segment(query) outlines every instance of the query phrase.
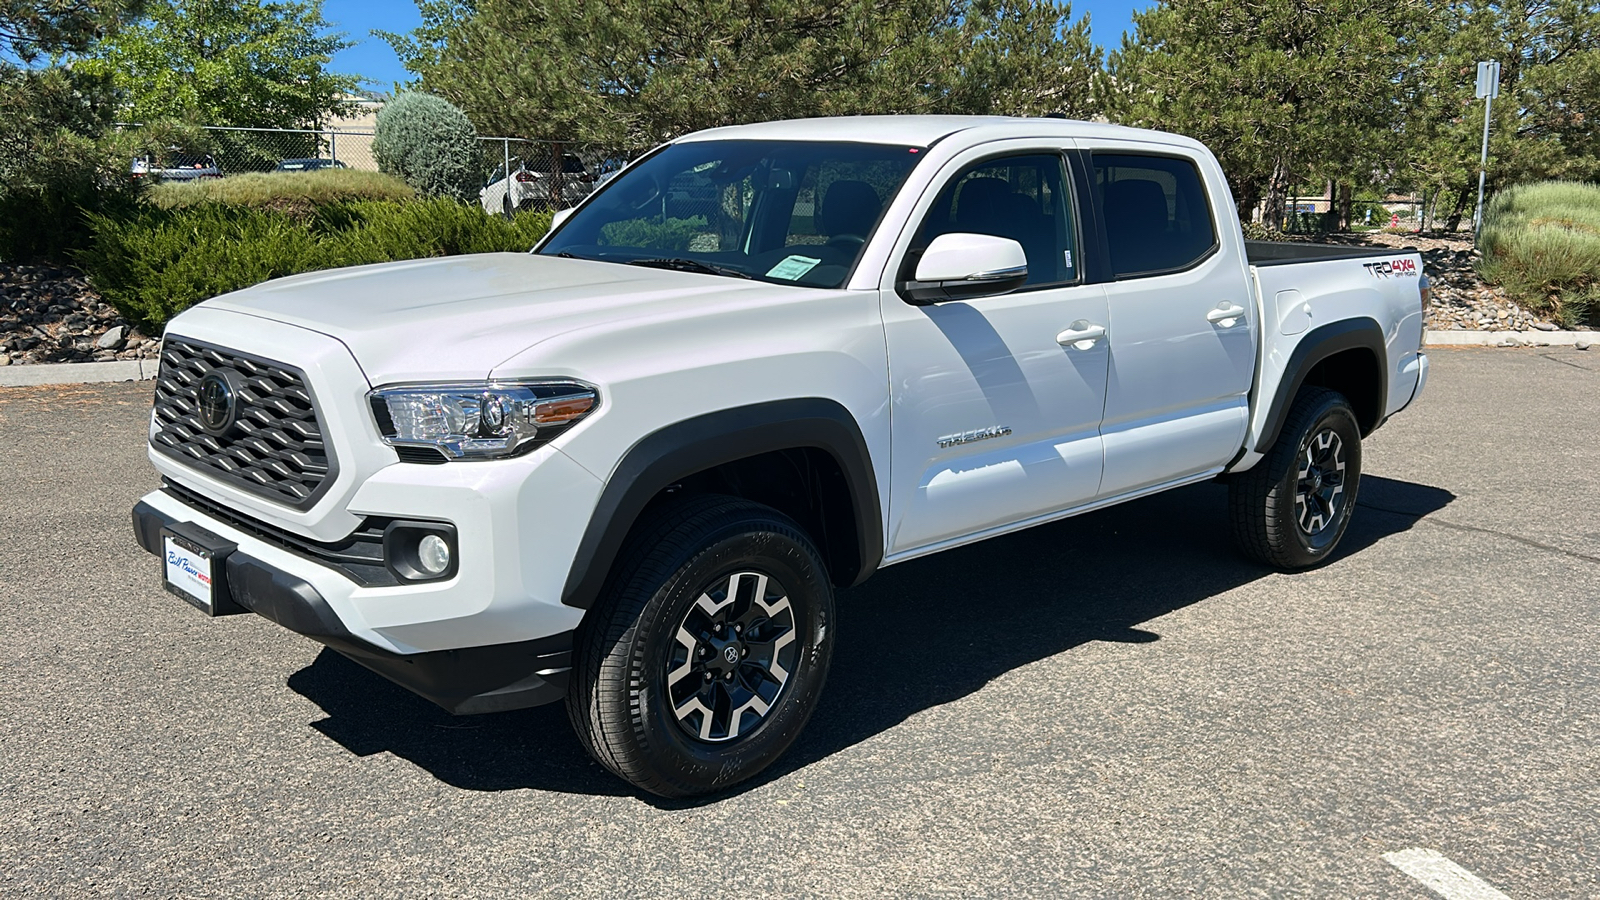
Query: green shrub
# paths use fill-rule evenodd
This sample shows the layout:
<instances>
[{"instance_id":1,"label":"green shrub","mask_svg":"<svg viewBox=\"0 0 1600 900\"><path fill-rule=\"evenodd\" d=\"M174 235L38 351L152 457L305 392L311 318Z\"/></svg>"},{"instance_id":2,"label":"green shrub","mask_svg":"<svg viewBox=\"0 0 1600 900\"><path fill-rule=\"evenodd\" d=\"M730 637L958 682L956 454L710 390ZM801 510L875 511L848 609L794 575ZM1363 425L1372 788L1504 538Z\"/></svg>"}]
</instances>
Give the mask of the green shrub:
<instances>
[{"instance_id":1,"label":"green shrub","mask_svg":"<svg viewBox=\"0 0 1600 900\"><path fill-rule=\"evenodd\" d=\"M1586 322L1600 325L1600 186L1571 182L1542 182L1513 187L1496 195L1486 208L1478 243L1483 255L1479 268L1484 279L1501 286L1518 302L1538 312L1554 317L1568 328Z\"/></svg>"},{"instance_id":2,"label":"green shrub","mask_svg":"<svg viewBox=\"0 0 1600 900\"><path fill-rule=\"evenodd\" d=\"M503 218L485 215L480 209L443 198L406 203L363 202L330 206L320 210L311 228L319 241L319 257L313 268L332 268L407 259L475 253L528 250L548 229L551 214L529 213L508 221Z\"/></svg>"},{"instance_id":3,"label":"green shrub","mask_svg":"<svg viewBox=\"0 0 1600 900\"><path fill-rule=\"evenodd\" d=\"M424 196L443 196L466 200L474 199L481 184L477 161L479 156L475 130L463 112L445 100L431 95L412 92L403 94L386 104L377 116L372 152L382 171L400 177Z\"/></svg>"},{"instance_id":4,"label":"green shrub","mask_svg":"<svg viewBox=\"0 0 1600 900\"><path fill-rule=\"evenodd\" d=\"M318 207L309 219L278 209L207 203L167 208L150 207L126 216L91 215L93 234L90 247L76 257L101 295L127 318L149 333L157 333L171 316L204 299L277 277L335 267L468 253L527 250L548 230L550 214L525 214L508 221L446 198L423 201L358 201Z\"/></svg>"},{"instance_id":5,"label":"green shrub","mask_svg":"<svg viewBox=\"0 0 1600 900\"><path fill-rule=\"evenodd\" d=\"M1384 226L1390 221L1391 212L1378 201L1354 200L1351 205L1350 220L1351 227L1368 225L1376 227Z\"/></svg>"},{"instance_id":6,"label":"green shrub","mask_svg":"<svg viewBox=\"0 0 1600 900\"><path fill-rule=\"evenodd\" d=\"M113 96L108 82L60 67L19 71L0 62L0 262L50 261L64 262L72 250L85 244L90 230L83 211L107 211L130 206L134 193L128 173L127 147L107 132Z\"/></svg>"},{"instance_id":7,"label":"green shrub","mask_svg":"<svg viewBox=\"0 0 1600 900\"><path fill-rule=\"evenodd\" d=\"M130 217L91 216L93 239L89 250L78 259L101 295L131 321L154 334L169 317L203 299L273 278L307 270L307 262L315 258L317 241L310 231L284 212L209 204L173 210L146 209Z\"/></svg>"},{"instance_id":8,"label":"green shrub","mask_svg":"<svg viewBox=\"0 0 1600 900\"><path fill-rule=\"evenodd\" d=\"M37 261L67 263L75 251L87 245L91 239L91 226L87 217L94 212L108 213L137 207L132 190L119 185L103 185L72 172L62 172L62 177L42 186L16 187L0 192L0 262L9 263Z\"/></svg>"},{"instance_id":9,"label":"green shrub","mask_svg":"<svg viewBox=\"0 0 1600 900\"><path fill-rule=\"evenodd\" d=\"M168 182L155 185L146 194L146 201L162 210L218 203L229 205L279 210L310 219L319 208L332 204L368 200L407 200L414 196L413 188L392 175L349 169L323 169L304 173L251 173L187 182Z\"/></svg>"}]
</instances>

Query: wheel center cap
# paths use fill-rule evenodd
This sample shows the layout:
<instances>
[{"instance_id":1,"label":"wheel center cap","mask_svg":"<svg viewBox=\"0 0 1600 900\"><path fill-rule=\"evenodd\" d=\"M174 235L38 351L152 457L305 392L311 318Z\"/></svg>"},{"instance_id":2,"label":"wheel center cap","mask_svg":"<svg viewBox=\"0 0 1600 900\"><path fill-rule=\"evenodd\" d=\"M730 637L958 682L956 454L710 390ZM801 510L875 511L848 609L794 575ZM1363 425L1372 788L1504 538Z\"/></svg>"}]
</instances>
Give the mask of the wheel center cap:
<instances>
[{"instance_id":1,"label":"wheel center cap","mask_svg":"<svg viewBox=\"0 0 1600 900\"><path fill-rule=\"evenodd\" d=\"M1321 490L1323 486L1324 478L1322 471L1316 467L1311 467L1309 474L1309 479L1310 485L1308 491L1310 493L1315 493Z\"/></svg>"},{"instance_id":2,"label":"wheel center cap","mask_svg":"<svg viewBox=\"0 0 1600 900\"><path fill-rule=\"evenodd\" d=\"M735 638L727 641L713 640L706 649L710 650L704 658L704 664L707 669L720 674L725 674L738 668L744 655L742 642Z\"/></svg>"}]
</instances>

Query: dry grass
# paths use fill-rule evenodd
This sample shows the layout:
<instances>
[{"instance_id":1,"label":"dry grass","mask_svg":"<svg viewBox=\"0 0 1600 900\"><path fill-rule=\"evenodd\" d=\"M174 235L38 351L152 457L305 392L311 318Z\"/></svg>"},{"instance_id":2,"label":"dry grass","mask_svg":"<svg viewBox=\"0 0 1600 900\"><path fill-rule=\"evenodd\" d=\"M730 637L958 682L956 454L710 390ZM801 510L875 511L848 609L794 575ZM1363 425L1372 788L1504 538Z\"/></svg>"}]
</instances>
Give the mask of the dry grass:
<instances>
[{"instance_id":1,"label":"dry grass","mask_svg":"<svg viewBox=\"0 0 1600 900\"><path fill-rule=\"evenodd\" d=\"M145 198L154 207L168 210L215 203L236 207L279 210L296 216L309 216L318 208L338 203L372 200L408 200L414 197L414 191L398 178L380 173L347 169L325 169L309 172L249 173L191 182L171 182L154 185Z\"/></svg>"},{"instance_id":2,"label":"dry grass","mask_svg":"<svg viewBox=\"0 0 1600 900\"><path fill-rule=\"evenodd\" d=\"M1568 328L1585 322L1600 325L1600 186L1571 182L1543 182L1514 187L1497 195L1485 211L1479 244L1484 256L1479 271L1486 280L1500 285L1524 306L1549 315Z\"/></svg>"}]
</instances>

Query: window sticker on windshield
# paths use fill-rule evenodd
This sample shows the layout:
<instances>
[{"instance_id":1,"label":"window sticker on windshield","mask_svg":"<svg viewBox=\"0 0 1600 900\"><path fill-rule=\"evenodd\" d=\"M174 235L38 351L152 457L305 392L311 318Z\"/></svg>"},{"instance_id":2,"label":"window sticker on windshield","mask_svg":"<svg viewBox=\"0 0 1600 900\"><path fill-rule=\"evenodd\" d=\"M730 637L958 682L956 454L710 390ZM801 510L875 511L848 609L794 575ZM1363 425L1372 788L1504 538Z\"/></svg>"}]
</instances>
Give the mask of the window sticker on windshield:
<instances>
[{"instance_id":1,"label":"window sticker on windshield","mask_svg":"<svg viewBox=\"0 0 1600 900\"><path fill-rule=\"evenodd\" d=\"M790 255L766 273L768 277L778 278L791 281L799 279L820 263L821 259L795 255Z\"/></svg>"}]
</instances>

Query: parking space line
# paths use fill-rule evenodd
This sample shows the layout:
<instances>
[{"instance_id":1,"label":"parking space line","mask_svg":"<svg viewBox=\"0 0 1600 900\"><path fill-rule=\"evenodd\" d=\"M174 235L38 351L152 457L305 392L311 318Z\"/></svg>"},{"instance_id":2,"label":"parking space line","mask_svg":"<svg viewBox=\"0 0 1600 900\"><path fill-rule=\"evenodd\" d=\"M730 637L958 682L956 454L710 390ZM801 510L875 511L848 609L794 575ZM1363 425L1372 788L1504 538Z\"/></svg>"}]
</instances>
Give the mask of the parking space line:
<instances>
[{"instance_id":1,"label":"parking space line","mask_svg":"<svg viewBox=\"0 0 1600 900\"><path fill-rule=\"evenodd\" d=\"M1383 860L1420 882L1447 900L1510 900L1509 897L1437 851L1423 848L1412 848L1383 854Z\"/></svg>"}]
</instances>

